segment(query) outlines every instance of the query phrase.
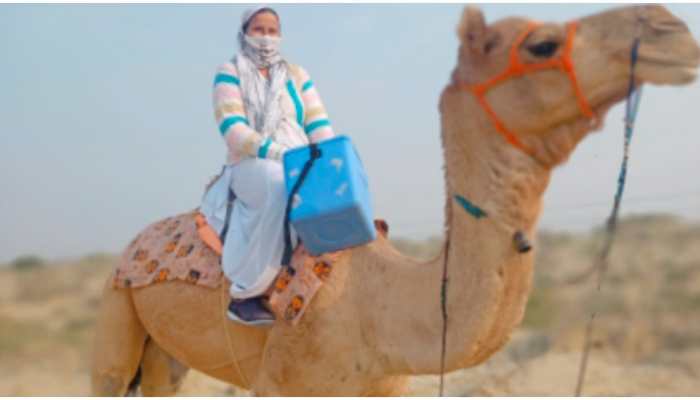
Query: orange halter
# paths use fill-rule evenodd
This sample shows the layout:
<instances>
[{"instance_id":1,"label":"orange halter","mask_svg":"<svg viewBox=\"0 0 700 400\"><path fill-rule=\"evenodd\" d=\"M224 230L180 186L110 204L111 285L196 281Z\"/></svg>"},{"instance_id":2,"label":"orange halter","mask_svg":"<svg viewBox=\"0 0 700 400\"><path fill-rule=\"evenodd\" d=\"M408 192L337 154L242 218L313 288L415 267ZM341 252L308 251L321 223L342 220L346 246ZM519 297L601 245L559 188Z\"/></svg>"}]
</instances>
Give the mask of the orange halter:
<instances>
[{"instance_id":1,"label":"orange halter","mask_svg":"<svg viewBox=\"0 0 700 400\"><path fill-rule=\"evenodd\" d=\"M539 24L531 21L526 30L520 34L510 50L510 64L506 70L485 82L473 85L465 84L459 84L460 88L473 94L489 116L498 132L503 135L507 142L529 155L533 155L533 151L522 143L513 132L508 129L492 108L485 98L486 93L492 88L511 78L546 69L559 69L568 75L577 98L579 106L583 115L589 118L593 118L594 114L583 94L577 79L571 56L577 26L577 22L573 21L567 24L567 35L565 48L560 56L540 63L524 64L520 59L518 52L520 46L527 37Z\"/></svg>"}]
</instances>

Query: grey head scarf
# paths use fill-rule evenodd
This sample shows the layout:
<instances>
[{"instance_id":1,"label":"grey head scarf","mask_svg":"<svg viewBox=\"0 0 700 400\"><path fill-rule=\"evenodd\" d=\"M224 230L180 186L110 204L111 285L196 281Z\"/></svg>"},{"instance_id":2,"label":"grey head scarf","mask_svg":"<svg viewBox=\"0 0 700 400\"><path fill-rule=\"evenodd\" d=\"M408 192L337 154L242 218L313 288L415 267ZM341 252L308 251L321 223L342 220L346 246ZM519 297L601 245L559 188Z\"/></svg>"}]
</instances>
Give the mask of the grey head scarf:
<instances>
[{"instance_id":1,"label":"grey head scarf","mask_svg":"<svg viewBox=\"0 0 700 400\"><path fill-rule=\"evenodd\" d=\"M241 92L247 116L252 128L266 138L270 136L274 137L283 116L281 101L289 75L287 62L283 59L279 52L280 38L268 36L248 36L245 31L253 18L260 12L267 11L278 14L269 7L259 6L248 10L243 14L238 35L238 40L240 51L232 61L236 66L239 73ZM268 68L268 78L264 77L258 70Z\"/></svg>"}]
</instances>

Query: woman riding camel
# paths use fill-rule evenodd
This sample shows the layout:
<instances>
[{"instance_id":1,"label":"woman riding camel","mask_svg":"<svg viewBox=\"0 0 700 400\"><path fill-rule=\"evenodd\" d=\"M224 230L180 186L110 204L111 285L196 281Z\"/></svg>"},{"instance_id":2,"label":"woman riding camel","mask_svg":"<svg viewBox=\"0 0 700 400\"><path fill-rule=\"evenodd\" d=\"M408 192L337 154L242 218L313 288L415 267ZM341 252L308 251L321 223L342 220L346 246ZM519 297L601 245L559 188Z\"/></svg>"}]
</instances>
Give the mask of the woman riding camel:
<instances>
[{"instance_id":1,"label":"woman riding camel","mask_svg":"<svg viewBox=\"0 0 700 400\"><path fill-rule=\"evenodd\" d=\"M238 37L240 52L218 68L215 78L213 99L217 124L227 146L227 162L221 175L207 191L201 209L210 225L223 237L222 266L224 273L232 283L230 293L232 299L228 311L229 317L244 324L257 325L273 323L274 317L261 301L279 271L284 247L283 226L287 199L282 161L282 156L286 150L335 136L314 84L305 70L286 61L280 53L281 27L278 14L271 8L262 6L244 12ZM226 205L235 197L232 208ZM296 235L292 231L294 244Z\"/></svg>"}]
</instances>

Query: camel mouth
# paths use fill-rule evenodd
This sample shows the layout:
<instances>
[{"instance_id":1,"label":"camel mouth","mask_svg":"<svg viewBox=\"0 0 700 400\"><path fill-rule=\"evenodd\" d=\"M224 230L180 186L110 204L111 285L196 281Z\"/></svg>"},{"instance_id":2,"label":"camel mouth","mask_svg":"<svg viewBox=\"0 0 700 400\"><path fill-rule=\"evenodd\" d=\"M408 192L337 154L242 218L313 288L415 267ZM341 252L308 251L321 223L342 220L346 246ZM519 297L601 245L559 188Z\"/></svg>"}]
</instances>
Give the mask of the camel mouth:
<instances>
[{"instance_id":1,"label":"camel mouth","mask_svg":"<svg viewBox=\"0 0 700 400\"><path fill-rule=\"evenodd\" d=\"M638 60L641 64L642 63L653 65L661 67L674 68L696 70L700 64L697 60L677 60L671 59L667 57L663 57L650 55L640 54Z\"/></svg>"},{"instance_id":2,"label":"camel mouth","mask_svg":"<svg viewBox=\"0 0 700 400\"><path fill-rule=\"evenodd\" d=\"M641 49L638 55L638 75L641 80L647 82L654 84L667 85L683 85L694 81L698 75L698 67L700 67L700 48L694 43L672 49L669 45L663 49L656 47Z\"/></svg>"},{"instance_id":3,"label":"camel mouth","mask_svg":"<svg viewBox=\"0 0 700 400\"><path fill-rule=\"evenodd\" d=\"M640 54L639 58L640 76L641 80L657 84L684 84L692 82L697 78L700 62L697 60L680 60L657 56ZM650 75L648 78L644 75Z\"/></svg>"}]
</instances>

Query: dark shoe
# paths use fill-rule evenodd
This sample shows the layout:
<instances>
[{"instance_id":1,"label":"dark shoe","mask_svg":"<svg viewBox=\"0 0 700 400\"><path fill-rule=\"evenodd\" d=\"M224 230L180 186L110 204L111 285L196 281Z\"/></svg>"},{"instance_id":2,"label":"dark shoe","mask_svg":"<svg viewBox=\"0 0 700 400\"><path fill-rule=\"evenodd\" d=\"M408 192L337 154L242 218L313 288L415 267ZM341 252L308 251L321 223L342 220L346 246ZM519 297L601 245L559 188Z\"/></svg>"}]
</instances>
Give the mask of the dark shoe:
<instances>
[{"instance_id":1,"label":"dark shoe","mask_svg":"<svg viewBox=\"0 0 700 400\"><path fill-rule=\"evenodd\" d=\"M254 297L249 299L239 300L232 300L229 305L227 314L230 319L245 325L258 326L270 325L275 322L275 317L262 302L262 297Z\"/></svg>"}]
</instances>

